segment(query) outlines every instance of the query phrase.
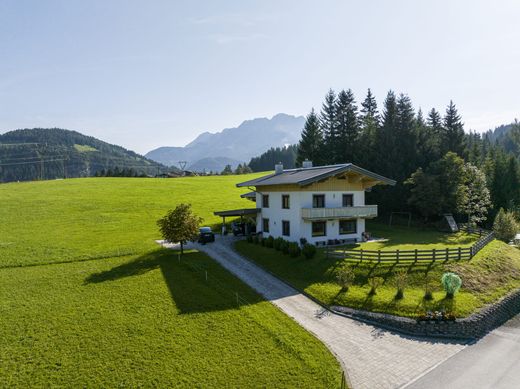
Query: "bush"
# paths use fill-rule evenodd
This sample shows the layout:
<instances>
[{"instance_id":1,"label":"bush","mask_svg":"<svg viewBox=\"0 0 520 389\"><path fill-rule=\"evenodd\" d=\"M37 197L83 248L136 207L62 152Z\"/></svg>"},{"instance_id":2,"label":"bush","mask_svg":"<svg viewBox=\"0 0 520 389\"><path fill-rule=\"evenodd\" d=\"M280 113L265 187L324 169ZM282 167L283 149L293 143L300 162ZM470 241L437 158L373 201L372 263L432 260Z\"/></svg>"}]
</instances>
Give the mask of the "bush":
<instances>
[{"instance_id":1,"label":"bush","mask_svg":"<svg viewBox=\"0 0 520 389\"><path fill-rule=\"evenodd\" d=\"M261 246L265 246L265 238L264 240L263 236L260 235L259 237L257 234L258 241Z\"/></svg>"},{"instance_id":2,"label":"bush","mask_svg":"<svg viewBox=\"0 0 520 389\"><path fill-rule=\"evenodd\" d=\"M255 240L254 239L252 235L248 235L247 238L246 237L248 243L257 243L253 241Z\"/></svg>"},{"instance_id":3,"label":"bush","mask_svg":"<svg viewBox=\"0 0 520 389\"><path fill-rule=\"evenodd\" d=\"M342 291L344 291L348 290L349 286L351 286L354 281L355 277L354 269L350 266L343 266L343 267L339 269L336 273L336 280Z\"/></svg>"},{"instance_id":4,"label":"bush","mask_svg":"<svg viewBox=\"0 0 520 389\"><path fill-rule=\"evenodd\" d=\"M453 298L456 292L457 293L460 288L462 284L462 280L461 279L457 274L449 272L445 273L444 273L441 279L441 283L443 287L446 292L446 297L449 298Z\"/></svg>"},{"instance_id":5,"label":"bush","mask_svg":"<svg viewBox=\"0 0 520 389\"><path fill-rule=\"evenodd\" d=\"M279 237L275 239L274 238L273 246L275 250L280 251L281 251L284 240L283 238Z\"/></svg>"},{"instance_id":6,"label":"bush","mask_svg":"<svg viewBox=\"0 0 520 389\"><path fill-rule=\"evenodd\" d=\"M258 244L260 243L260 237L257 235L256 234L253 238L253 243Z\"/></svg>"},{"instance_id":7,"label":"bush","mask_svg":"<svg viewBox=\"0 0 520 389\"><path fill-rule=\"evenodd\" d=\"M397 289L397 290L395 298L398 299L402 299L404 296L404 290L406 286L407 282L408 274L406 270L402 269L399 270L395 272L395 281Z\"/></svg>"},{"instance_id":8,"label":"bush","mask_svg":"<svg viewBox=\"0 0 520 389\"><path fill-rule=\"evenodd\" d=\"M274 238L271 236L267 237L269 238L264 239L265 245L265 247L272 248L274 245Z\"/></svg>"},{"instance_id":9,"label":"bush","mask_svg":"<svg viewBox=\"0 0 520 389\"><path fill-rule=\"evenodd\" d=\"M289 254L289 242L282 240L280 243L280 251L281 251L285 254Z\"/></svg>"},{"instance_id":10,"label":"bush","mask_svg":"<svg viewBox=\"0 0 520 389\"><path fill-rule=\"evenodd\" d=\"M307 243L303 245L302 252L306 259L311 259L315 256L317 251L316 246L308 243Z\"/></svg>"},{"instance_id":11,"label":"bush","mask_svg":"<svg viewBox=\"0 0 520 389\"><path fill-rule=\"evenodd\" d=\"M370 295L375 295L377 292L377 288L383 284L384 283L384 279L381 277L370 277L368 280L368 282L371 288L369 294Z\"/></svg>"},{"instance_id":12,"label":"bush","mask_svg":"<svg viewBox=\"0 0 520 389\"><path fill-rule=\"evenodd\" d=\"M513 239L519 228L513 212L509 212L505 211L501 208L498 213L495 219L493 226L493 230L497 239L501 240L508 243Z\"/></svg>"},{"instance_id":13,"label":"bush","mask_svg":"<svg viewBox=\"0 0 520 389\"><path fill-rule=\"evenodd\" d=\"M288 244L288 252L291 257L297 257L301 255L301 250L299 246L296 242L291 242L289 243Z\"/></svg>"}]
</instances>

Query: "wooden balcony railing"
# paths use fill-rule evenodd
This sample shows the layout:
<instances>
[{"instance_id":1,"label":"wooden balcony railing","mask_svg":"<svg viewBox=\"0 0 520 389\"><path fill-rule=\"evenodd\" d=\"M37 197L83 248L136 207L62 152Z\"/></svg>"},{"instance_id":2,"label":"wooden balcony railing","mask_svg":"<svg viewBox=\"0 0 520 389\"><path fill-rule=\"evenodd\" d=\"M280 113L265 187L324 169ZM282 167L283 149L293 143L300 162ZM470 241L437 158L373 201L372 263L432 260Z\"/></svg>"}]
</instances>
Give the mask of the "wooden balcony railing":
<instances>
[{"instance_id":1,"label":"wooden balcony railing","mask_svg":"<svg viewBox=\"0 0 520 389\"><path fill-rule=\"evenodd\" d=\"M342 207L334 208L302 208L302 218L308 220L330 219L345 218L373 218L377 216L377 205L367 205L365 206Z\"/></svg>"}]
</instances>

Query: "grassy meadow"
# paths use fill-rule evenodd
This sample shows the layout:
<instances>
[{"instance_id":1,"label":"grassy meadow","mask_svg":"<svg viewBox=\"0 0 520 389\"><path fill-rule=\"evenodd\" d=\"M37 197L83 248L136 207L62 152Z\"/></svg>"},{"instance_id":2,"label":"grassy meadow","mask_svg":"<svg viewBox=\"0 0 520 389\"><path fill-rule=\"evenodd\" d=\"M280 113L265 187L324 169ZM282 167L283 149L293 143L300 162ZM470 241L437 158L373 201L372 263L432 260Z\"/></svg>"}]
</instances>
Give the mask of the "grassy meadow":
<instances>
[{"instance_id":1,"label":"grassy meadow","mask_svg":"<svg viewBox=\"0 0 520 389\"><path fill-rule=\"evenodd\" d=\"M164 179L105 178L6 184L0 186L0 355L0 387L283 387L324 388L339 387L341 376L340 365L323 344L204 254L191 251L180 262L175 251L158 248L154 240L159 238L155 220L179 202L192 202L195 211L211 225L220 221L211 214L214 210L251 206L250 202L239 198L241 192L234 184L252 176ZM237 291L240 297L240 307L236 302ZM210 276L206 282L204 271Z\"/></svg>"},{"instance_id":2,"label":"grassy meadow","mask_svg":"<svg viewBox=\"0 0 520 389\"><path fill-rule=\"evenodd\" d=\"M292 258L273 249L241 241L236 244L237 250L251 259L307 293L329 305L340 305L349 307L410 317L417 317L429 310L445 310L453 313L458 317L468 316L487 303L491 302L520 287L520 250L495 240L469 261L443 263L423 261L416 264L410 261L397 264L392 263L362 262L327 256L324 249L320 249L315 257L309 260L302 257ZM479 238L463 232L448 234L432 230L402 227L389 227L380 223L368 222L367 228L374 236L388 238L386 242L369 242L356 245L356 248L389 250L418 248L423 249L469 246ZM440 283L441 275L447 271L454 271L462 277L462 287L454 299L447 299ZM336 282L337 270L346 265L351 266L355 273L354 283L345 292ZM395 272L404 269L407 273L407 280L403 299L395 299L396 291ZM382 277L384 282L375 295L370 295L370 286L368 282L370 277ZM431 280L430 285L433 290L433 300L424 299L426 274Z\"/></svg>"}]
</instances>

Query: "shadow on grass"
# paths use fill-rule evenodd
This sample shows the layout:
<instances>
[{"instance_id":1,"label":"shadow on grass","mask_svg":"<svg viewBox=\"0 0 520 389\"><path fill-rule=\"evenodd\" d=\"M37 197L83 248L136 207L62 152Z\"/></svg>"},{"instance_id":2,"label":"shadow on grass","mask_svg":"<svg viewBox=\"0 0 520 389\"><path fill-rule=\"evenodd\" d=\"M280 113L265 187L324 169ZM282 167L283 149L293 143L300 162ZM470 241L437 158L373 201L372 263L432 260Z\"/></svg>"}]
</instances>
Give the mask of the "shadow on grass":
<instances>
[{"instance_id":1,"label":"shadow on grass","mask_svg":"<svg viewBox=\"0 0 520 389\"><path fill-rule=\"evenodd\" d=\"M198 252L186 252L178 261L178 252L166 249L161 249L141 256L129 262L124 263L109 270L89 275L85 280L85 284L94 284L119 280L124 278L141 276L151 271L160 269L174 304L181 314L198 313L234 309L238 308L236 292L239 292L240 300L240 305L247 305L259 302L261 298L250 291L245 290L245 286L203 254ZM206 269L208 273L208 280L206 280Z\"/></svg>"}]
</instances>

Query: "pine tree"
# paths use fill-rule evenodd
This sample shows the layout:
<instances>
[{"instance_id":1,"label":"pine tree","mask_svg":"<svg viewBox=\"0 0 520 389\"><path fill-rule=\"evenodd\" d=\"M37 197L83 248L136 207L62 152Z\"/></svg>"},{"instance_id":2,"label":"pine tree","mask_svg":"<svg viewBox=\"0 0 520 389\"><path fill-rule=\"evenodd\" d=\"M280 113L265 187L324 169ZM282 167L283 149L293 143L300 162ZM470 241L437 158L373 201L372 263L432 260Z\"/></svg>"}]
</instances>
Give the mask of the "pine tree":
<instances>
[{"instance_id":1,"label":"pine tree","mask_svg":"<svg viewBox=\"0 0 520 389\"><path fill-rule=\"evenodd\" d=\"M376 145L376 140L380 119L376 100L369 88L365 99L362 103L361 116L361 133L359 145L359 159L361 165L371 169L376 169L375 163L378 161Z\"/></svg>"},{"instance_id":2,"label":"pine tree","mask_svg":"<svg viewBox=\"0 0 520 389\"><path fill-rule=\"evenodd\" d=\"M325 162L324 154L326 154L324 148L324 139L319 120L313 108L307 117L302 134L301 139L298 145L297 157L296 161L299 166L301 166L302 162L307 159L313 162L317 167Z\"/></svg>"},{"instance_id":3,"label":"pine tree","mask_svg":"<svg viewBox=\"0 0 520 389\"><path fill-rule=\"evenodd\" d=\"M324 158L324 163L327 164L334 163L335 157L334 152L337 140L337 135L336 131L337 127L336 104L336 96L334 91L330 89L325 98L320 115L320 125L323 133L325 149L327 151L322 154Z\"/></svg>"},{"instance_id":4,"label":"pine tree","mask_svg":"<svg viewBox=\"0 0 520 389\"><path fill-rule=\"evenodd\" d=\"M449 151L455 152L460 156L464 156L464 135L463 124L453 101L449 102L443 122L444 126L443 136L441 138L441 150L443 153Z\"/></svg>"},{"instance_id":5,"label":"pine tree","mask_svg":"<svg viewBox=\"0 0 520 389\"><path fill-rule=\"evenodd\" d=\"M335 163L355 162L357 160L356 155L358 147L360 132L360 126L355 99L353 92L350 89L346 91L343 90L338 94L336 106L336 116L337 124L336 133L337 139L332 150Z\"/></svg>"}]
</instances>

